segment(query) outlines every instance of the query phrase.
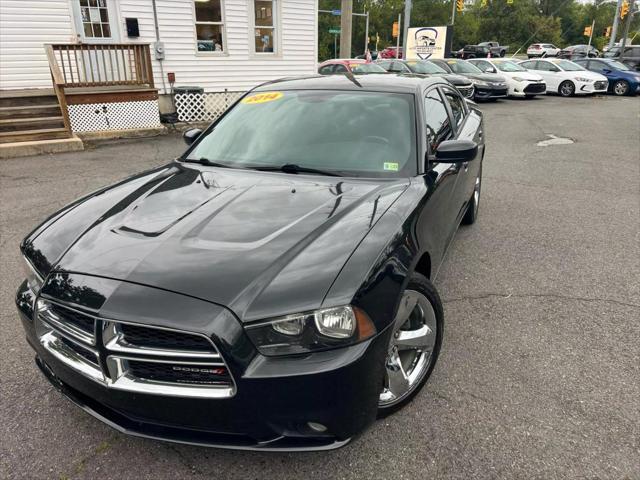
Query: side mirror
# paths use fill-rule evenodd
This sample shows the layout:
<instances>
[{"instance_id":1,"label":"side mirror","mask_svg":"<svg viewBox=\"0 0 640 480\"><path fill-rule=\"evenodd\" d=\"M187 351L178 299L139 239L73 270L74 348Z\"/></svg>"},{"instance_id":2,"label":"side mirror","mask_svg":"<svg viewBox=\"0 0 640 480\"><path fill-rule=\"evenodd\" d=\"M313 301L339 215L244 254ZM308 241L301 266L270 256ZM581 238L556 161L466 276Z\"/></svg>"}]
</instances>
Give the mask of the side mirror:
<instances>
[{"instance_id":1,"label":"side mirror","mask_svg":"<svg viewBox=\"0 0 640 480\"><path fill-rule=\"evenodd\" d=\"M186 130L183 134L183 139L186 144L189 145L193 144L193 143L199 136L202 132L202 130L197 128L193 128L193 129Z\"/></svg>"},{"instance_id":2,"label":"side mirror","mask_svg":"<svg viewBox=\"0 0 640 480\"><path fill-rule=\"evenodd\" d=\"M559 72L560 70L560 69L556 67L553 67L549 70L552 72Z\"/></svg>"},{"instance_id":3,"label":"side mirror","mask_svg":"<svg viewBox=\"0 0 640 480\"><path fill-rule=\"evenodd\" d=\"M442 163L455 163L472 161L477 156L478 146L475 142L468 140L445 140L437 147L435 155L435 161Z\"/></svg>"},{"instance_id":4,"label":"side mirror","mask_svg":"<svg viewBox=\"0 0 640 480\"><path fill-rule=\"evenodd\" d=\"M613 71L607 68L603 68L602 72L606 74L608 74L612 72Z\"/></svg>"}]
</instances>

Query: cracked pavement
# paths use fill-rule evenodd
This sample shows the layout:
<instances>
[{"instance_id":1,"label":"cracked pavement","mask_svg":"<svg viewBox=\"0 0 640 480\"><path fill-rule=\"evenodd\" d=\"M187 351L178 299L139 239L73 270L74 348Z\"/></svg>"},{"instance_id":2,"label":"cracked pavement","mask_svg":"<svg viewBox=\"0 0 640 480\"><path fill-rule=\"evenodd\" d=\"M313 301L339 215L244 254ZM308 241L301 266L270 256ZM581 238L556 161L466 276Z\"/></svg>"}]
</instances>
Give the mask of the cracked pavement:
<instances>
[{"instance_id":1,"label":"cracked pavement","mask_svg":"<svg viewBox=\"0 0 640 480\"><path fill-rule=\"evenodd\" d=\"M0 420L0 478L53 479L131 478L142 479L219 478L223 479L482 478L589 478L640 479L640 185L640 100L636 98L560 98L551 96L530 101L507 100L479 106L485 112L487 144L479 222L460 230L435 281L445 305L445 339L439 362L428 385L407 408L379 422L343 450L321 453L283 454L226 451L169 444L120 435L75 407L50 386L36 368L15 313L12 295L22 276L18 242L43 218L73 199L103 185L173 158L184 149L178 136L115 142L77 153L0 161L1 239ZM574 145L535 146L550 134L575 139Z\"/></svg>"}]
</instances>

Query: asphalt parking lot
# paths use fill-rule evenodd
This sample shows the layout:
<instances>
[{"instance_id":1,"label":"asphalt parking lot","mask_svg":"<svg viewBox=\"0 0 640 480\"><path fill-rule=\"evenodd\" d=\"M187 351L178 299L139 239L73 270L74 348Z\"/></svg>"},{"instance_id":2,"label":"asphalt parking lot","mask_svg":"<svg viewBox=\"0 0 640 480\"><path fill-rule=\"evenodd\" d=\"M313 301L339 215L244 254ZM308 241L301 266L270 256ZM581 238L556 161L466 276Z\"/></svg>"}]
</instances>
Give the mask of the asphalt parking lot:
<instances>
[{"instance_id":1,"label":"asphalt parking lot","mask_svg":"<svg viewBox=\"0 0 640 480\"><path fill-rule=\"evenodd\" d=\"M479 222L460 230L435 283L445 303L445 339L439 362L428 385L406 409L376 424L360 438L341 450L321 453L283 454L226 451L169 444L123 436L79 410L52 388L36 368L15 312L13 294L22 277L18 243L38 222L74 198L120 178L170 160L184 148L175 135L107 144L78 153L0 161L1 240L0 417L0 478L118 478L316 479L511 478L640 478L640 134L640 100L636 98L570 98L548 97L528 101L506 100L484 105L488 141ZM557 145L551 135L575 142ZM536 145L550 139L551 145Z\"/></svg>"}]
</instances>

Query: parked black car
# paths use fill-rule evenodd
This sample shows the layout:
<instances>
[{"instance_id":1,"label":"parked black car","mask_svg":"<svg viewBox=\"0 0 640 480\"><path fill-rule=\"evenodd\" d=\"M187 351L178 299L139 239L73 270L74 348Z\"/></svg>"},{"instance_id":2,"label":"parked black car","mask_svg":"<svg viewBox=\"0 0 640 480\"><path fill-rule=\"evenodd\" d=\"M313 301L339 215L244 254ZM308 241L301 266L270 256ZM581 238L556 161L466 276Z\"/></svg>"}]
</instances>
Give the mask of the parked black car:
<instances>
[{"instance_id":1,"label":"parked black car","mask_svg":"<svg viewBox=\"0 0 640 480\"><path fill-rule=\"evenodd\" d=\"M451 58L446 59L432 59L431 61L442 68L451 73L463 76L471 80L474 86L474 100L493 100L506 97L508 93L508 87L504 77L496 74L485 73L469 62L465 60Z\"/></svg>"},{"instance_id":2,"label":"parked black car","mask_svg":"<svg viewBox=\"0 0 640 480\"><path fill-rule=\"evenodd\" d=\"M436 76L445 79L455 86L462 95L466 98L473 98L474 94L474 90L473 83L465 77L449 73L441 67L428 60L409 60L386 59L375 62L380 66L389 72L399 73L414 74L428 76Z\"/></svg>"},{"instance_id":3,"label":"parked black car","mask_svg":"<svg viewBox=\"0 0 640 480\"><path fill-rule=\"evenodd\" d=\"M599 51L595 47L586 45L574 45L563 48L558 54L557 57L572 60L583 58L593 58L598 57Z\"/></svg>"},{"instance_id":4,"label":"parked black car","mask_svg":"<svg viewBox=\"0 0 640 480\"><path fill-rule=\"evenodd\" d=\"M621 46L616 46L612 48L606 52L604 52L603 57L606 58L621 61L636 71L640 71L640 45L626 45L624 51L624 55L621 55Z\"/></svg>"},{"instance_id":5,"label":"parked black car","mask_svg":"<svg viewBox=\"0 0 640 480\"><path fill-rule=\"evenodd\" d=\"M435 365L443 336L443 306L432 283L459 223L473 223L478 215L484 148L482 115L444 80L376 74L355 78L339 75L269 82L246 94L205 131L187 131L185 138L192 146L177 160L93 193L56 212L26 237L21 246L28 276L18 289L16 302L29 344L36 350L36 362L49 381L84 410L118 430L135 435L192 444L267 450L325 449L342 446L380 416L388 414L406 404L425 383Z\"/></svg>"}]
</instances>

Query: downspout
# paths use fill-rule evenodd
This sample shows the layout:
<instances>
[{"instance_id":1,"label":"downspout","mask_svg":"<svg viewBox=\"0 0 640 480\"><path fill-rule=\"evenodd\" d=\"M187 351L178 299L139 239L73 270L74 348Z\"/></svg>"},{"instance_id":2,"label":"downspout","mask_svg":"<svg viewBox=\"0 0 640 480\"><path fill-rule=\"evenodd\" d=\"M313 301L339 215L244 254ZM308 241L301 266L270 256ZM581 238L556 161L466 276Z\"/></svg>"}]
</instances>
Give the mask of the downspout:
<instances>
[{"instance_id":1,"label":"downspout","mask_svg":"<svg viewBox=\"0 0 640 480\"><path fill-rule=\"evenodd\" d=\"M152 0L152 4L154 21L156 40L156 42L160 42L160 34L158 18L156 0ZM164 71L163 66L163 60L156 58L159 63L163 91L163 95L167 93L166 88ZM154 54L155 57L155 51Z\"/></svg>"}]
</instances>

